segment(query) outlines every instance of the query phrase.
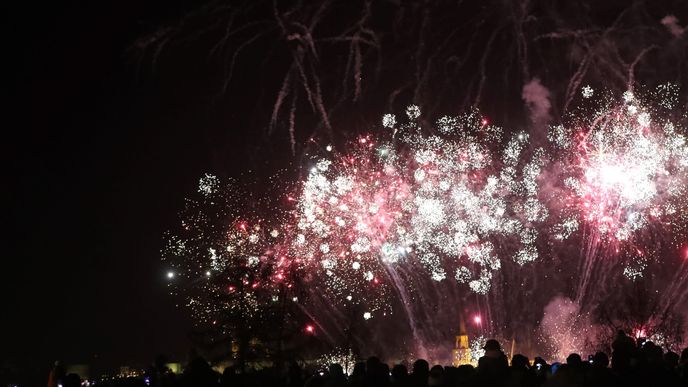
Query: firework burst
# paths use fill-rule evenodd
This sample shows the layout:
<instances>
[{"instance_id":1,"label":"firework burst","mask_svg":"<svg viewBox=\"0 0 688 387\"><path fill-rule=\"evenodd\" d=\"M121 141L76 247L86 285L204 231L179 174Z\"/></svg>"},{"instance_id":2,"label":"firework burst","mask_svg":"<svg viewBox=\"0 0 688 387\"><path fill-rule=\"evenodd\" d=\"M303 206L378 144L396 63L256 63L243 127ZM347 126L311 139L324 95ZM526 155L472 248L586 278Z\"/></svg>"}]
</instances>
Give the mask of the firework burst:
<instances>
[{"instance_id":1,"label":"firework burst","mask_svg":"<svg viewBox=\"0 0 688 387\"><path fill-rule=\"evenodd\" d=\"M641 276L653 249L653 244L662 231L675 224L677 214L685 208L685 185L688 169L688 152L684 131L659 109L652 109L632 93L626 92L621 103L610 101L597 108L594 114L578 116L578 122L570 127L559 126L550 131L550 139L563 151L568 163L563 181L568 192L564 220L555 227L557 239L566 239L582 224L586 226L586 232L592 245L602 247L609 255L626 256L630 265L623 268L627 277L632 278ZM661 103L671 110L673 94L669 93ZM597 254L599 248L591 249L591 254Z\"/></svg>"},{"instance_id":2,"label":"firework burst","mask_svg":"<svg viewBox=\"0 0 688 387\"><path fill-rule=\"evenodd\" d=\"M509 310L515 285L520 290L532 285L532 312L539 316L556 291L569 292L565 282L579 282L575 297L566 304L573 321L594 320L595 304L607 295L600 291L597 299L584 298L591 283L602 283L620 273L636 281L657 258L669 255L667 246L684 248L680 234L684 228L685 188L688 154L684 129L661 113L675 108L668 96L657 109L628 92L621 103L605 102L591 113L576 115L575 123L550 128L550 152L531 144L527 132L506 133L473 110L460 116L446 116L427 126L417 105L408 107L404 118L385 114L380 131L360 136L341 152L328 145L312 160L305 177L289 195L289 207L264 210L246 204L251 195L209 174L200 180L198 200L188 202L181 229L168 235L165 255L170 261L170 283L175 292L183 289L186 302L204 322L215 322L222 313L234 313L251 326L275 314L272 306L286 300L308 320L309 334L321 336L336 346L346 342L350 348L366 344L361 331L380 329L401 314L418 346L417 355L428 355L421 349L444 339L440 334L427 341L423 325L452 325L453 316L440 323L435 313L442 302L469 306L486 315L480 333L510 338L507 311L492 314L490 308ZM578 240L583 253L564 259L579 269L570 272L542 263ZM663 314L682 304L686 274L681 270L666 288L680 300L660 306ZM597 330L579 332L575 326L565 337L549 342L553 353L570 350L570 341ZM556 328L565 319L551 312L547 323ZM537 278L550 276L561 281L538 286ZM595 93L587 86L582 97L589 101ZM666 234L675 237L667 244L656 242ZM532 283L521 273L527 269L535 279ZM469 294L477 301L466 301Z\"/></svg>"},{"instance_id":3,"label":"firework burst","mask_svg":"<svg viewBox=\"0 0 688 387\"><path fill-rule=\"evenodd\" d=\"M387 136L365 136L358 138L354 152L316 161L305 181L297 206L298 234L293 246L306 262L325 273L327 282L339 297L351 300L353 294L363 291L368 301L375 300L370 295L386 289L384 282L399 266L418 266L434 281L456 281L467 284L472 291L482 294L489 292L493 272L501 268L501 259L510 258L522 264L538 259L535 244L537 232L533 225L547 218L547 211L537 198L537 180L541 166L540 150L529 162L521 160L527 145L527 135L520 133L510 139L501 157L495 156L502 130L489 124L476 113L440 119L430 135L418 123L419 109L412 105L407 111L409 122L397 127L395 116L384 116L383 124L388 130ZM496 246L509 243L521 246L511 256L501 257Z\"/></svg>"},{"instance_id":4,"label":"firework burst","mask_svg":"<svg viewBox=\"0 0 688 387\"><path fill-rule=\"evenodd\" d=\"M231 180L223 180L213 175L206 174L199 182L197 199L187 201L179 228L167 233L162 255L170 270L168 275L171 292L182 297L200 323L224 326L228 320L241 320L247 329L257 329L261 320L271 315L292 286L290 272L291 262L281 246L285 234L281 229L267 227L266 222L250 204L250 195L238 187L237 183Z\"/></svg>"}]
</instances>

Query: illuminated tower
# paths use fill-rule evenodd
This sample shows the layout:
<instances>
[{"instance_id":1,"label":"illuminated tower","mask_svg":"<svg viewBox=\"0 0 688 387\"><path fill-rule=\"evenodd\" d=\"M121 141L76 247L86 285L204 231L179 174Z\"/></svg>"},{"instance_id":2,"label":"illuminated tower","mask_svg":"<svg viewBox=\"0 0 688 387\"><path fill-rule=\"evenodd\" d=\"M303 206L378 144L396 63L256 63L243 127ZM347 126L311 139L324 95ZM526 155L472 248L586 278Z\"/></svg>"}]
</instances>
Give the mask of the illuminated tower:
<instances>
[{"instance_id":1,"label":"illuminated tower","mask_svg":"<svg viewBox=\"0 0 688 387\"><path fill-rule=\"evenodd\" d=\"M457 366L471 364L471 358L469 342L468 336L466 330L465 323L462 316L460 316L460 324L459 335L456 335L455 346L452 352L452 363L454 367L459 367Z\"/></svg>"}]
</instances>

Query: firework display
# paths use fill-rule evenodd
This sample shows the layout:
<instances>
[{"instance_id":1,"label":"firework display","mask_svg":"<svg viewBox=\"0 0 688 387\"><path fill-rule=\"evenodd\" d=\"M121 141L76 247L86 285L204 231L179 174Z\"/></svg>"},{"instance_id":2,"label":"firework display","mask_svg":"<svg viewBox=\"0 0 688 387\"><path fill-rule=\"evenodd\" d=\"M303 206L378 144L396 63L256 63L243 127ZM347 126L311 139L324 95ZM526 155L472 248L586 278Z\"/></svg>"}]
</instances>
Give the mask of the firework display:
<instances>
[{"instance_id":1,"label":"firework display","mask_svg":"<svg viewBox=\"0 0 688 387\"><path fill-rule=\"evenodd\" d=\"M560 126L553 130L552 137L556 145L571 152L573 176L566 178L565 183L572 193L570 198L581 221L590 225L597 237L612 243L631 241L638 232L661 222L665 222L682 207L682 203L677 203L685 194L685 180L688 163L688 150L684 133L669 120L657 117L628 91L622 105L604 107L585 122L581 122L579 128L566 129Z\"/></svg>"},{"instance_id":2,"label":"firework display","mask_svg":"<svg viewBox=\"0 0 688 387\"><path fill-rule=\"evenodd\" d=\"M308 334L319 332L338 345L341 337L351 338L352 320L372 328L375 320L402 313L414 331L432 322L433 299L465 304L468 296L479 297L487 309L495 297L494 285L509 286L505 278L519 278L518 271L504 277L504 269L537 271L561 247L579 243L581 254L566 259L580 263L578 272L562 274L579 283L577 289L559 288L574 293L576 301L562 301L569 309L578 311L599 260L622 272L630 282L643 276L651 262L667 257L667 262L680 262L681 239L672 238L683 229L688 151L684 128L665 112L674 109L670 91L655 109L628 91L621 101L605 100L566 123L549 128L547 146L535 146L528 133L502 130L474 111L458 116L444 116L431 125L425 124L418 106L409 106L403 119L389 113L376 133L361 135L341 153L329 144L309 162L306 175L286 205L263 213L244 206L246 193L210 174L202 178L199 187L200 200L188 202L180 232L168 234L165 257L170 260L170 283L203 322L216 322L218 314L234 309L245 321L270 315L272 306L287 300L309 320ZM487 314L486 321L476 320L481 335L496 334L507 324ZM687 276L678 273L665 287L680 289ZM685 304L685 292L676 292L675 308ZM587 85L581 93L588 100L595 94ZM562 322L551 315L543 320L554 326ZM540 312L533 320L541 316L546 300L534 305ZM558 338L559 350L571 337ZM580 314L588 317L592 308L580 308ZM556 291L559 284L548 284L548 292ZM669 243L657 243L660 233Z\"/></svg>"},{"instance_id":3,"label":"firework display","mask_svg":"<svg viewBox=\"0 0 688 387\"><path fill-rule=\"evenodd\" d=\"M229 331L239 322L244 329L256 329L260 327L260 322L269 317L280 304L288 289L293 286L288 275L290 262L280 245L282 234L279 229L266 227L264 219L256 214L257 210L249 205L246 199L247 195L234 180L227 181L207 174L199 180L198 192L200 199L188 200L182 215L183 219L178 230L168 232L162 257L171 264L168 276L174 293L181 292L185 305L191 309L198 320L204 323L215 325L231 325L220 329ZM223 316L231 315L230 322L223 321Z\"/></svg>"},{"instance_id":4,"label":"firework display","mask_svg":"<svg viewBox=\"0 0 688 387\"><path fill-rule=\"evenodd\" d=\"M382 279L397 266L420 264L422 270L434 281L454 281L465 284L475 293L486 294L489 290L493 272L500 269L502 259L512 259L522 264L536 260L538 254L534 245L537 235L534 225L546 218L548 212L538 200L536 179L541 168L537 150L532 161L523 162L520 157L527 145L527 134L520 133L509 140L501 158L493 154L501 137L501 129L490 125L475 113L459 117L442 117L437 124L437 134L426 135L415 120L421 112L413 105L408 110L409 123L397 127L393 115L383 119L391 138L378 140L369 136L359 138L355 152L317 161L306 179L296 210L299 233L294 244L294 253L326 274L327 281L340 297L352 297L352 289L361 289L370 295L370 288L385 288ZM505 244L519 247L515 251L500 255L497 249ZM383 297L381 304L388 304Z\"/></svg>"},{"instance_id":5,"label":"firework display","mask_svg":"<svg viewBox=\"0 0 688 387\"><path fill-rule=\"evenodd\" d=\"M557 176L564 188L558 192L564 203L555 210L557 223L552 229L552 236L561 242L573 235L581 240L582 250L577 281L576 298L585 310L588 304L594 305L593 294L597 289L595 278L601 279L617 270L632 281L644 277L649 266L664 259L668 255L675 263L684 242L681 236L685 227L685 192L688 162L688 149L686 145L685 130L672 120L672 113L676 106L676 88L671 85L661 85L650 100L659 101L653 105L629 91L624 93L620 101L610 100L599 102L588 111L576 115L571 125L553 127L549 133L550 140L563 166ZM657 280L657 269L647 281L661 282L655 290L661 293L667 284ZM583 89L583 98L591 98L592 89Z\"/></svg>"}]
</instances>

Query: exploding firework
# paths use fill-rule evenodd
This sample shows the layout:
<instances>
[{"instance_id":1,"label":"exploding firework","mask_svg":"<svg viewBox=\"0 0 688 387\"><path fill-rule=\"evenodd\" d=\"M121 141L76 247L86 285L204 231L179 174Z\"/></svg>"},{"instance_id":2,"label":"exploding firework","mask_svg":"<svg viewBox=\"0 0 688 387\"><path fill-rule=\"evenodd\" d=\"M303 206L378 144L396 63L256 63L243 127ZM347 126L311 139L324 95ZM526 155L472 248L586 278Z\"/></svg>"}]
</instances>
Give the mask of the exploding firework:
<instances>
[{"instance_id":1,"label":"exploding firework","mask_svg":"<svg viewBox=\"0 0 688 387\"><path fill-rule=\"evenodd\" d=\"M343 371L346 375L350 375L353 373L354 367L358 359L353 353L350 349L346 350L339 348L337 348L319 358L316 363L325 369L334 364L337 364L341 366Z\"/></svg>"},{"instance_id":2,"label":"exploding firework","mask_svg":"<svg viewBox=\"0 0 688 387\"><path fill-rule=\"evenodd\" d=\"M559 221L552 229L553 238L562 241L572 238L580 241L582 247L577 272L576 301L585 308L594 308L605 291L600 284L620 273L633 281L643 277L649 266L654 266L667 257L675 257L675 250L682 248L682 236L686 225L682 215L685 210L685 189L688 176L688 149L686 145L685 129L676 123L674 114L677 98L676 88L670 85L662 85L657 90L658 103L654 105L627 91L621 101L605 100L597 104L590 112L576 114L572 124L552 128L549 137L563 163L562 172L556 177L565 187L558 195L565 198L563 206L558 206L556 211ZM651 280L666 277L657 272L655 267ZM658 281L658 291L663 291L664 281ZM589 99L592 94L592 90L584 90Z\"/></svg>"},{"instance_id":3,"label":"exploding firework","mask_svg":"<svg viewBox=\"0 0 688 387\"><path fill-rule=\"evenodd\" d=\"M561 335L551 337L549 352L558 355L572 348L572 341L597 330L579 330L594 318L595 308L607 294L600 291L596 299L585 298L592 277L604 283L620 274L636 280L654 260L671 253L682 229L688 149L685 143L685 130L659 109L652 109L628 92L621 103L608 102L587 115L577 115L574 124L552 127L549 133L551 152L531 144L528 133L507 133L474 111L462 115L441 117L433 126L425 123L417 106L409 106L404 119L385 114L379 131L360 136L340 153L329 145L311 163L303 181L289 194L289 207L269 210L269 216L244 204L247 194L209 175L199 185L200 201L189 201L180 233L170 233L165 254L171 259L170 284L193 288L186 295L187 304L208 322L218 321L218 315L233 311L245 321L259 321L275 313L271 306L288 301L308 321L309 333L346 348L370 346L365 332L376 332L377 337L411 335L417 356L428 356L426 349L448 339L461 311L440 316L444 304L477 310L482 317L474 334L516 338L515 331L533 326L557 291L574 296L565 302L566 319L550 309L540 329L556 328ZM666 273L653 272L658 292L665 288L679 300L659 306L664 315L684 303L686 272L682 267L668 283L660 284ZM579 241L584 253L556 260L557 253ZM530 313L530 322L512 317L516 310ZM595 93L587 86L582 97L589 100ZM568 332L557 328L561 324L571 325ZM578 289L567 288L569 282L578 282ZM671 241L658 245L658 236ZM656 312L645 320L659 320ZM543 283L540 278L561 280ZM669 112L675 107L665 100ZM392 323L398 331L387 330Z\"/></svg>"},{"instance_id":4,"label":"exploding firework","mask_svg":"<svg viewBox=\"0 0 688 387\"><path fill-rule=\"evenodd\" d=\"M547 218L548 211L538 199L537 184L543 161L542 150L529 151L527 134L518 133L510 137L505 146L501 146L502 131L475 112L456 117L445 116L438 120L434 128L424 128L419 124L420 108L412 106L407 109L407 122L398 126L396 116L388 115L383 118L384 133L359 137L351 151L315 160L303 184L303 189L296 201L296 235L292 245L295 256L301 257L305 270L320 284L318 296L327 299L310 308L318 310L321 317L329 309L333 321L342 319L354 305L361 307L363 320L394 313L400 308L412 327L429 324L429 308L418 301L443 284L481 295L487 295L504 259L522 266L538 259L536 226ZM338 326L338 334L343 336L347 326ZM413 328L415 339L422 342L417 328ZM398 303L389 301L397 297Z\"/></svg>"},{"instance_id":5,"label":"exploding firework","mask_svg":"<svg viewBox=\"0 0 688 387\"><path fill-rule=\"evenodd\" d=\"M502 259L508 258L522 264L538 259L535 244L537 232L533 225L547 218L547 210L537 199L537 180L541 166L540 150L530 161L523 161L522 155L527 145L527 135L520 133L509 140L501 158L495 154L502 131L474 113L459 117L444 117L439 120L434 134L426 134L416 120L421 112L413 105L408 110L409 123L397 127L394 116L386 116L382 123L388 127L391 139L368 136L360 137L354 152L316 161L307 178L297 205L298 233L294 246L300 255L324 271L341 294L351 294L350 287L367 289L378 284L395 267L420 263L429 278L435 281L452 280L467 284L476 293L484 294L489 291L492 273L500 268ZM510 256L500 256L496 246L511 242L520 247Z\"/></svg>"},{"instance_id":6,"label":"exploding firework","mask_svg":"<svg viewBox=\"0 0 688 387\"><path fill-rule=\"evenodd\" d=\"M578 172L576 177L568 177L564 183L572 190L571 199L581 215L581 220L590 226L598 237L612 243L630 241L639 231L665 221L683 207L681 200L685 192L686 170L688 166L688 150L684 136L669 119L657 122L650 112L629 92L624 95L625 103L600 111L587 122L579 124L573 139L567 138L557 144L563 146L570 145L574 157L572 169ZM567 135L555 132L555 138L562 138ZM557 131L566 130L560 126Z\"/></svg>"},{"instance_id":7,"label":"exploding firework","mask_svg":"<svg viewBox=\"0 0 688 387\"><path fill-rule=\"evenodd\" d=\"M556 330L557 334L552 334L553 353L572 350L574 341L590 350L595 348L588 343L582 343L581 336L589 340L604 329L590 325L597 315L605 315L603 319L628 328L643 326L665 331L666 322L675 318L675 305L665 300L676 297L685 300L685 293L676 290L686 279L685 269L677 253L684 247L686 223L682 214L686 210L685 191L688 165L685 128L680 125L683 118L676 115L677 89L672 85L660 85L649 99L627 91L620 100L609 98L590 102L591 108L581 108L567 124L551 128L549 138L554 147L553 157L562 163L549 171L564 188L554 191L559 204L551 206L554 224L550 234L558 246L579 245L580 253L573 255L570 279L577 284L572 292L576 300L567 307L578 311L567 318L571 325L547 315L548 324L564 324L568 328ZM620 289L629 280L663 297L657 298L649 294L638 294L635 288ZM590 99L593 94L592 88L583 88L583 98ZM550 304L559 302L555 296Z\"/></svg>"},{"instance_id":8,"label":"exploding firework","mask_svg":"<svg viewBox=\"0 0 688 387\"><path fill-rule=\"evenodd\" d=\"M289 310L284 306L291 303L294 278L291 274L292 263L283 246L284 231L280 228L270 227L264 217L257 215L265 211L234 181L222 179L212 175L206 175L200 179L197 198L188 201L182 213L180 227L168 232L162 258L169 267L168 277L171 293L180 296L201 325L215 327L222 335L239 344L240 351L246 351L248 341L260 336L262 340L276 338L276 325L286 332L286 324L280 323L289 316ZM276 324L268 325L263 322L271 318Z\"/></svg>"}]
</instances>

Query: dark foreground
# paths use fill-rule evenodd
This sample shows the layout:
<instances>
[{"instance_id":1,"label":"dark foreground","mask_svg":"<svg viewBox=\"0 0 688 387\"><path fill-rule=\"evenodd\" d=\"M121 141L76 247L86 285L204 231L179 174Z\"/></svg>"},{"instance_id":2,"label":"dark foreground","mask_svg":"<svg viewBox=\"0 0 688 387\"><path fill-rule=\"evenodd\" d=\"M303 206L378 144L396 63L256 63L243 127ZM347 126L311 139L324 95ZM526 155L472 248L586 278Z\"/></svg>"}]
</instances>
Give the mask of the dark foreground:
<instances>
[{"instance_id":1,"label":"dark foreground","mask_svg":"<svg viewBox=\"0 0 688 387\"><path fill-rule=\"evenodd\" d=\"M550 386L688 386L688 347L679 354L672 352L664 352L662 348L650 342L639 344L621 332L612 344L611 362L607 354L599 352L585 361L577 354L572 354L562 363L548 364L539 357L531 361L523 355L514 355L510 363L496 340L488 340L485 346L485 355L480 358L478 366L464 365L457 367L430 366L426 360L417 360L410 369L401 364L391 367L375 357L356 364L351 375L347 376L340 364L331 364L327 369L315 370L305 370L295 363L290 363L282 369L269 369L253 372L237 373L234 368L226 368L223 374L216 373L204 359L198 357L189 363L182 374L175 375L163 366L152 366L143 377L91 382L90 385L109 386L137 386L193 387L228 386L341 387L395 386L412 387L439 386L458 386L479 387L484 386L525 387ZM89 385L74 374L64 375L56 368L47 379L48 387L72 387Z\"/></svg>"}]
</instances>

